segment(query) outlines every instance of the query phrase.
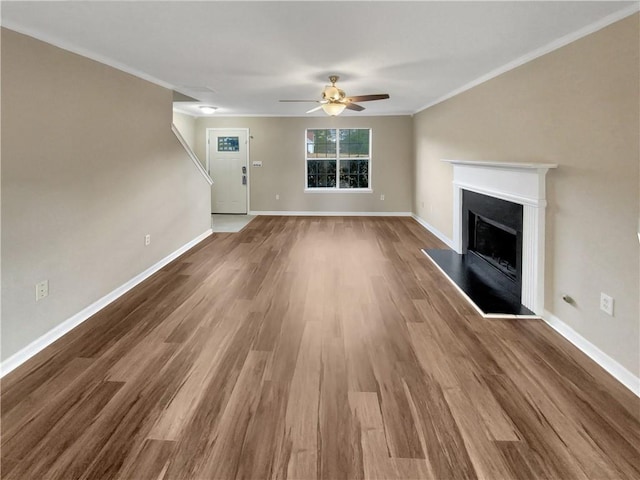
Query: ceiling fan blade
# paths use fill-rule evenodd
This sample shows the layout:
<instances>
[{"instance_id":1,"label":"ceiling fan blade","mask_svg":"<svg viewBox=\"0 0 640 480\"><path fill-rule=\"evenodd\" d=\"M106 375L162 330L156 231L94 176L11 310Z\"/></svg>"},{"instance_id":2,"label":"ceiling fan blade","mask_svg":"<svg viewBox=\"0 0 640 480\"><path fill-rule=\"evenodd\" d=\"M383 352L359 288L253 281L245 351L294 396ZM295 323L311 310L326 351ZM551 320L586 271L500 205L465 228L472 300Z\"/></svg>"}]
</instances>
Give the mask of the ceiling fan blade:
<instances>
[{"instance_id":1,"label":"ceiling fan blade","mask_svg":"<svg viewBox=\"0 0 640 480\"><path fill-rule=\"evenodd\" d=\"M346 98L347 101L352 102L360 102L377 100L381 100L388 99L390 98L388 94L373 94L369 95L366 95L354 96Z\"/></svg>"},{"instance_id":2,"label":"ceiling fan blade","mask_svg":"<svg viewBox=\"0 0 640 480\"><path fill-rule=\"evenodd\" d=\"M315 100L279 100L279 102L301 102L314 103L318 103L321 101Z\"/></svg>"},{"instance_id":3,"label":"ceiling fan blade","mask_svg":"<svg viewBox=\"0 0 640 480\"><path fill-rule=\"evenodd\" d=\"M347 103L346 105L346 109L357 111L361 111L365 109L365 107L363 107L357 104L353 103Z\"/></svg>"},{"instance_id":4,"label":"ceiling fan blade","mask_svg":"<svg viewBox=\"0 0 640 480\"><path fill-rule=\"evenodd\" d=\"M322 105L315 107L305 113L312 113L321 109L322 107Z\"/></svg>"}]
</instances>

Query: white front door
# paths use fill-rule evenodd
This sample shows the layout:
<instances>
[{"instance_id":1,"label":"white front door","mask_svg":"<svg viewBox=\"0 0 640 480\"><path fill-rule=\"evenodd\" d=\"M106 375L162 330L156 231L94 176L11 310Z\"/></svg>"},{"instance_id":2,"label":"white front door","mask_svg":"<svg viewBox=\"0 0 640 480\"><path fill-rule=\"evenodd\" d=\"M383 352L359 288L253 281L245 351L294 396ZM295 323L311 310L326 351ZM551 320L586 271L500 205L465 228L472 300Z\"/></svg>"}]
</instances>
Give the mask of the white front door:
<instances>
[{"instance_id":1,"label":"white front door","mask_svg":"<svg viewBox=\"0 0 640 480\"><path fill-rule=\"evenodd\" d=\"M214 182L212 187L211 204L212 213L247 214L247 192L248 174L247 129L208 129L208 156L207 160L209 173Z\"/></svg>"}]
</instances>

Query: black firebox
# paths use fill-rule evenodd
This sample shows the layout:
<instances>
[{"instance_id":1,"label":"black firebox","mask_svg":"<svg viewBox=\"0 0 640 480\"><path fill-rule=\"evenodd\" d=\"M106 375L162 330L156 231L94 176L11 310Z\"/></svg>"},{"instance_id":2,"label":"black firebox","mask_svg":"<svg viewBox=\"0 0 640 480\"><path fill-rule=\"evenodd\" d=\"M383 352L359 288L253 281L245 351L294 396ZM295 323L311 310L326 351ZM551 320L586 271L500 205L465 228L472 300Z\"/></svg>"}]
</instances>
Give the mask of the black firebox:
<instances>
[{"instance_id":1,"label":"black firebox","mask_svg":"<svg viewBox=\"0 0 640 480\"><path fill-rule=\"evenodd\" d=\"M517 232L512 229L490 219L476 214L473 212L469 212L469 219L468 252L477 255L504 274L510 279L517 282L518 280L518 265Z\"/></svg>"},{"instance_id":2,"label":"black firebox","mask_svg":"<svg viewBox=\"0 0 640 480\"><path fill-rule=\"evenodd\" d=\"M467 296L483 314L502 315L534 316L533 312L521 304L522 278L523 206L515 203L467 190L462 190L462 255L448 249L429 249L423 251Z\"/></svg>"},{"instance_id":3,"label":"black firebox","mask_svg":"<svg viewBox=\"0 0 640 480\"><path fill-rule=\"evenodd\" d=\"M522 284L522 239L523 209L522 205L463 189L462 213L463 239L463 253L467 253L469 264L490 282L496 283L507 293L520 301Z\"/></svg>"}]
</instances>

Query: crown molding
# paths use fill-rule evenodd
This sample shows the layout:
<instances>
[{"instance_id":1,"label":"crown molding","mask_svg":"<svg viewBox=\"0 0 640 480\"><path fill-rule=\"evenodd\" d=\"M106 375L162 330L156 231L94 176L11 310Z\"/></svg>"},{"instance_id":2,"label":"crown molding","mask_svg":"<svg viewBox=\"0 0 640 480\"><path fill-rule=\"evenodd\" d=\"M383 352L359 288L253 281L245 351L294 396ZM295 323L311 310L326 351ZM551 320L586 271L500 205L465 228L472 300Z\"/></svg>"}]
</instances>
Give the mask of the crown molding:
<instances>
[{"instance_id":1,"label":"crown molding","mask_svg":"<svg viewBox=\"0 0 640 480\"><path fill-rule=\"evenodd\" d=\"M23 26L9 20L2 19L2 27L33 38L67 51L95 61L136 77L154 84L171 90L175 90L174 86L157 78L105 56L97 54L91 51L60 39L54 36L49 35L28 27Z\"/></svg>"},{"instance_id":2,"label":"crown molding","mask_svg":"<svg viewBox=\"0 0 640 480\"><path fill-rule=\"evenodd\" d=\"M454 90L421 107L414 112L414 115L429 108L445 101L492 79L507 72L525 64L537 58L552 52L625 18L636 13L640 10L640 2L636 2L629 7L609 15L576 31L570 33L497 68Z\"/></svg>"}]
</instances>

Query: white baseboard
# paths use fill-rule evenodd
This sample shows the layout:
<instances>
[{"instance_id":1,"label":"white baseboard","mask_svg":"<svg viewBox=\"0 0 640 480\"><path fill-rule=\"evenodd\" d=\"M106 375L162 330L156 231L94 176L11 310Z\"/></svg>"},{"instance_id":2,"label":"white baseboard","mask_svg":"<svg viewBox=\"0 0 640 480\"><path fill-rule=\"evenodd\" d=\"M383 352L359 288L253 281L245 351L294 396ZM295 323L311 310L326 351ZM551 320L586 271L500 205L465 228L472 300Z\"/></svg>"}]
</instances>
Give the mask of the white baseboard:
<instances>
[{"instance_id":1,"label":"white baseboard","mask_svg":"<svg viewBox=\"0 0 640 480\"><path fill-rule=\"evenodd\" d=\"M447 245L450 249L455 250L453 246L453 240L448 237L441 232L416 214L412 213L411 216L415 220L427 230Z\"/></svg>"},{"instance_id":2,"label":"white baseboard","mask_svg":"<svg viewBox=\"0 0 640 480\"><path fill-rule=\"evenodd\" d=\"M396 216L405 217L412 216L412 212L348 212L322 211L250 211L249 214L254 215L277 216L391 216L398 217Z\"/></svg>"},{"instance_id":3,"label":"white baseboard","mask_svg":"<svg viewBox=\"0 0 640 480\"><path fill-rule=\"evenodd\" d=\"M543 320L561 335L589 357L615 378L627 388L633 392L636 396L640 397L640 378L636 376L615 360L602 351L596 346L586 339L557 317L545 309Z\"/></svg>"},{"instance_id":4,"label":"white baseboard","mask_svg":"<svg viewBox=\"0 0 640 480\"><path fill-rule=\"evenodd\" d=\"M0 379L13 370L61 337L124 294L184 253L211 235L213 230L209 229L130 280L55 327L2 362L0 366Z\"/></svg>"},{"instance_id":5,"label":"white baseboard","mask_svg":"<svg viewBox=\"0 0 640 480\"><path fill-rule=\"evenodd\" d=\"M636 395L640 398L640 378L636 376L619 363L583 337L565 323L548 311L546 309L542 318L547 324L589 357ZM447 237L434 227L415 214L411 216L420 224L453 250L453 241ZM473 302L470 302L482 315L486 317L475 305ZM463 295L468 298L464 292L458 288Z\"/></svg>"}]
</instances>

